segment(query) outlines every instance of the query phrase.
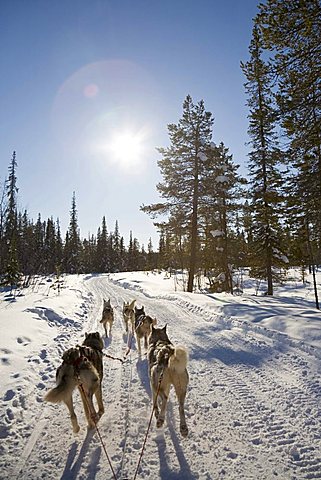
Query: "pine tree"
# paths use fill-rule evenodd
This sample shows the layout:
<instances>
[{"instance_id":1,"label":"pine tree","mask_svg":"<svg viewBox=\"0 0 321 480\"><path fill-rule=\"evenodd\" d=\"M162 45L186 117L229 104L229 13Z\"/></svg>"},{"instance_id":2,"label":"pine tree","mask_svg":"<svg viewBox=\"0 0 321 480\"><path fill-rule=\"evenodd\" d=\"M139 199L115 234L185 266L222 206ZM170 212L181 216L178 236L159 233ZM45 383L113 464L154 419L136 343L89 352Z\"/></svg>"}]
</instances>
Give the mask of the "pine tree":
<instances>
[{"instance_id":1,"label":"pine tree","mask_svg":"<svg viewBox=\"0 0 321 480\"><path fill-rule=\"evenodd\" d=\"M320 107L321 89L321 44L320 40L321 32L321 3L316 0L270 0L264 5L260 5L260 12L257 16L256 23L263 33L266 49L272 58L272 66L277 79L276 90L281 124L289 141L288 155L291 162L289 189L290 199L289 203L293 226L298 231L304 229L305 217L311 225L311 236L316 243L318 260L321 261L321 111Z\"/></svg>"},{"instance_id":2,"label":"pine tree","mask_svg":"<svg viewBox=\"0 0 321 480\"><path fill-rule=\"evenodd\" d=\"M129 242L127 253L127 257L128 259L126 269L129 271L135 271L140 270L142 266L141 261L141 259L140 246L138 241L137 238L133 237L132 231L130 231Z\"/></svg>"},{"instance_id":3,"label":"pine tree","mask_svg":"<svg viewBox=\"0 0 321 480\"><path fill-rule=\"evenodd\" d=\"M9 175L6 184L6 194L7 200L4 223L4 241L6 246L5 255L5 282L12 286L20 281L21 275L18 259L17 244L19 235L18 230L17 191L18 193L16 171L17 166L16 157L16 153L14 150L9 167Z\"/></svg>"},{"instance_id":4,"label":"pine tree","mask_svg":"<svg viewBox=\"0 0 321 480\"><path fill-rule=\"evenodd\" d=\"M41 215L39 212L38 216L37 221L34 227L34 266L35 268L34 273L39 274L45 274L44 255L45 229L45 223L41 219Z\"/></svg>"},{"instance_id":5,"label":"pine tree","mask_svg":"<svg viewBox=\"0 0 321 480\"><path fill-rule=\"evenodd\" d=\"M267 295L273 295L273 268L281 263L281 254L282 248L280 244L280 208L282 199L280 195L281 177L277 167L280 159L280 152L275 131L277 117L272 88L273 88L271 69L262 59L262 39L259 29L254 25L249 51L250 55L250 61L241 64L242 68L247 80L245 87L248 95L249 117L249 127L248 131L251 139L252 149L249 155L250 160L249 164L251 189L250 193L252 201L252 217L254 221L253 233L253 243L256 269L252 272L257 276L267 279Z\"/></svg>"},{"instance_id":6,"label":"pine tree","mask_svg":"<svg viewBox=\"0 0 321 480\"><path fill-rule=\"evenodd\" d=\"M76 201L75 192L73 192L72 203L70 214L70 221L68 231L66 235L64 254L66 271L69 273L79 273L82 267L80 263L81 255L81 246L79 229L78 224L78 217L76 205Z\"/></svg>"},{"instance_id":7,"label":"pine tree","mask_svg":"<svg viewBox=\"0 0 321 480\"><path fill-rule=\"evenodd\" d=\"M120 246L120 238L118 222L116 219L113 235L113 272L117 272L121 271L122 267L121 255Z\"/></svg>"},{"instance_id":8,"label":"pine tree","mask_svg":"<svg viewBox=\"0 0 321 480\"><path fill-rule=\"evenodd\" d=\"M101 228L98 229L97 236L97 254L96 252L97 260L97 271L103 273L110 272L110 257L109 240L108 236L106 220L105 216L103 216L102 221Z\"/></svg>"},{"instance_id":9,"label":"pine tree","mask_svg":"<svg viewBox=\"0 0 321 480\"><path fill-rule=\"evenodd\" d=\"M218 146L212 142L206 152L206 168L203 182L205 203L200 207L200 212L205 221L204 232L204 248L205 262L204 266L206 270L215 267L216 275L219 274L221 279L220 289L226 291L233 293L232 270L232 266L235 262L232 252L232 247L231 242L235 237L233 231L237 211L241 209L240 198L242 192L243 194L242 186L246 181L237 174L239 166L234 163L232 157L222 141Z\"/></svg>"},{"instance_id":10,"label":"pine tree","mask_svg":"<svg viewBox=\"0 0 321 480\"><path fill-rule=\"evenodd\" d=\"M5 202L6 194L5 185L0 185L0 275L4 270L4 265L6 252L5 231L4 220L5 222L5 213L6 207Z\"/></svg>"},{"instance_id":11,"label":"pine tree","mask_svg":"<svg viewBox=\"0 0 321 480\"><path fill-rule=\"evenodd\" d=\"M8 243L13 238L17 238L17 193L18 193L16 172L17 164L16 157L16 153L14 150L9 168L9 175L6 184L7 205L5 215L5 235Z\"/></svg>"},{"instance_id":12,"label":"pine tree","mask_svg":"<svg viewBox=\"0 0 321 480\"><path fill-rule=\"evenodd\" d=\"M124 237L122 236L120 237L119 248L119 256L120 260L119 269L121 271L125 271L127 270L126 266L127 260L127 253L126 251Z\"/></svg>"},{"instance_id":13,"label":"pine tree","mask_svg":"<svg viewBox=\"0 0 321 480\"><path fill-rule=\"evenodd\" d=\"M45 227L44 248L44 273L51 274L55 273L57 264L56 257L56 237L55 224L52 217L47 220Z\"/></svg>"},{"instance_id":14,"label":"pine tree","mask_svg":"<svg viewBox=\"0 0 321 480\"><path fill-rule=\"evenodd\" d=\"M205 164L204 149L211 141L213 118L210 112L205 111L204 102L200 101L197 105L193 104L192 98L188 95L183 104L183 114L178 123L167 125L171 144L169 148L158 148L162 158L158 163L163 177L163 182L158 184L157 188L160 194L165 201L161 203L142 207L142 210L153 216L161 214L169 214L169 226L180 221L181 228L185 230L188 243L189 273L187 291L192 292L197 263L197 257L200 246L198 213L202 191L202 180Z\"/></svg>"},{"instance_id":15,"label":"pine tree","mask_svg":"<svg viewBox=\"0 0 321 480\"><path fill-rule=\"evenodd\" d=\"M56 223L56 251L55 266L55 270L60 272L62 271L63 257L63 243L61 235L60 223L59 218L57 218Z\"/></svg>"},{"instance_id":16,"label":"pine tree","mask_svg":"<svg viewBox=\"0 0 321 480\"><path fill-rule=\"evenodd\" d=\"M152 239L150 237L149 239L147 249L146 266L147 270L153 270L156 268L157 264L157 253L154 252L153 247Z\"/></svg>"},{"instance_id":17,"label":"pine tree","mask_svg":"<svg viewBox=\"0 0 321 480\"><path fill-rule=\"evenodd\" d=\"M19 257L18 259L21 270L24 275L31 276L34 272L34 257L35 253L34 242L34 228L32 223L29 219L26 209L23 214L19 216L19 230L20 234L19 239L19 245L18 249L19 253Z\"/></svg>"}]
</instances>

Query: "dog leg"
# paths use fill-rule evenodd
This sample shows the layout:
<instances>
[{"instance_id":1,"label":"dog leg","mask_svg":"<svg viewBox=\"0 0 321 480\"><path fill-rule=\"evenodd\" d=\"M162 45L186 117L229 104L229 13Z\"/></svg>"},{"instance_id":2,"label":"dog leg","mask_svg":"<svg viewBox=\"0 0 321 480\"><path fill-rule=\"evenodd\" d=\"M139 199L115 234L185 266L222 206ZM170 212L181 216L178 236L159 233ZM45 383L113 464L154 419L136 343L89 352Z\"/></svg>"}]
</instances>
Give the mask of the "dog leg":
<instances>
[{"instance_id":1,"label":"dog leg","mask_svg":"<svg viewBox=\"0 0 321 480\"><path fill-rule=\"evenodd\" d=\"M187 389L188 381L188 375L186 371L184 374L182 374L180 379L177 379L174 384L174 388L176 393L179 405L180 425L180 432L182 436L186 437L188 434L188 428L186 423L185 412L184 407Z\"/></svg>"},{"instance_id":2,"label":"dog leg","mask_svg":"<svg viewBox=\"0 0 321 480\"><path fill-rule=\"evenodd\" d=\"M166 410L168 399L169 391L169 387L166 392L164 388L159 391L159 395L161 407L160 409L159 416L158 416L156 424L157 428L158 428L162 427L164 423Z\"/></svg>"},{"instance_id":3,"label":"dog leg","mask_svg":"<svg viewBox=\"0 0 321 480\"><path fill-rule=\"evenodd\" d=\"M75 433L78 433L80 429L78 422L77 417L74 410L72 396L69 397L64 399L64 403L65 403L69 411L72 425L74 434Z\"/></svg>"},{"instance_id":4,"label":"dog leg","mask_svg":"<svg viewBox=\"0 0 321 480\"><path fill-rule=\"evenodd\" d=\"M141 341L140 336L139 338L137 334L136 336L137 343L137 347L138 351L140 357L141 355Z\"/></svg>"},{"instance_id":5,"label":"dog leg","mask_svg":"<svg viewBox=\"0 0 321 480\"><path fill-rule=\"evenodd\" d=\"M159 416L158 399L157 394L158 388L157 383L155 387L155 385L154 381L149 382L151 383L152 397L155 418L157 420Z\"/></svg>"},{"instance_id":6,"label":"dog leg","mask_svg":"<svg viewBox=\"0 0 321 480\"><path fill-rule=\"evenodd\" d=\"M108 338L108 334L106 326L106 323L104 323L105 334L106 338Z\"/></svg>"},{"instance_id":7,"label":"dog leg","mask_svg":"<svg viewBox=\"0 0 321 480\"><path fill-rule=\"evenodd\" d=\"M81 387L80 392L84 408L85 415L87 420L88 426L91 429L95 427L95 423L97 419L97 415L93 404L93 393L91 392L87 392L82 388Z\"/></svg>"},{"instance_id":8,"label":"dog leg","mask_svg":"<svg viewBox=\"0 0 321 480\"><path fill-rule=\"evenodd\" d=\"M96 389L95 396L97 401L98 407L98 417L100 418L104 413L104 408L102 396L102 392L101 383L100 385L97 390Z\"/></svg>"}]
</instances>

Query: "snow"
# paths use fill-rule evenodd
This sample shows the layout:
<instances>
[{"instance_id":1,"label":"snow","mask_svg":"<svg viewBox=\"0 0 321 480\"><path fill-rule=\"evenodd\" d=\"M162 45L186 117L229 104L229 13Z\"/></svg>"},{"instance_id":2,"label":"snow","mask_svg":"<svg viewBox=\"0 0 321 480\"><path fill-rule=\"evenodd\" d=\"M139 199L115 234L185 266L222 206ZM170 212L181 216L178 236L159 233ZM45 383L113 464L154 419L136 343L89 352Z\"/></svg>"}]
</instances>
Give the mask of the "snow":
<instances>
[{"instance_id":1,"label":"snow","mask_svg":"<svg viewBox=\"0 0 321 480\"><path fill-rule=\"evenodd\" d=\"M99 323L104 299L110 298L115 311L115 321L111 339L104 339L107 354L119 357L125 355L127 347L121 312L123 302L136 298L138 306L144 305L146 313L156 317L159 325L168 324L168 333L173 343L185 345L189 351L189 366L190 383L186 403L186 412L189 434L187 438L180 437L178 422L178 409L175 394L171 392L164 428L158 430L153 419L137 477L141 479L289 479L321 478L321 313L315 309L312 283L301 283L298 272L292 270L285 285L276 286L274 297L263 296L264 284L256 295L257 283L243 274L242 295L207 294L201 281L197 294L182 292L186 279L182 274L170 275L164 272L135 272L106 275L66 275L60 292L49 279L38 278L32 285L13 296L3 290L0 294L0 359L0 479L114 479L98 433L87 429L78 391L74 396L75 408L81 428L79 434L73 434L66 406L43 403L44 394L55 384L55 372L64 350L81 342L86 331L104 331ZM99 431L117 479L133 479L145 437L152 407L146 356L139 358L134 341L124 364L105 357L103 386L105 413L98 423ZM321 274L317 274L318 284L321 280Z\"/></svg>"},{"instance_id":2,"label":"snow","mask_svg":"<svg viewBox=\"0 0 321 480\"><path fill-rule=\"evenodd\" d=\"M218 183L228 183L229 179L226 175L220 175L216 177L215 180Z\"/></svg>"},{"instance_id":3,"label":"snow","mask_svg":"<svg viewBox=\"0 0 321 480\"><path fill-rule=\"evenodd\" d=\"M197 156L198 156L198 157L201 161L205 161L207 158L207 157L204 152L199 152Z\"/></svg>"},{"instance_id":4,"label":"snow","mask_svg":"<svg viewBox=\"0 0 321 480\"><path fill-rule=\"evenodd\" d=\"M224 236L224 232L220 230L213 230L210 232L211 234L214 238L219 237L220 237Z\"/></svg>"}]
</instances>

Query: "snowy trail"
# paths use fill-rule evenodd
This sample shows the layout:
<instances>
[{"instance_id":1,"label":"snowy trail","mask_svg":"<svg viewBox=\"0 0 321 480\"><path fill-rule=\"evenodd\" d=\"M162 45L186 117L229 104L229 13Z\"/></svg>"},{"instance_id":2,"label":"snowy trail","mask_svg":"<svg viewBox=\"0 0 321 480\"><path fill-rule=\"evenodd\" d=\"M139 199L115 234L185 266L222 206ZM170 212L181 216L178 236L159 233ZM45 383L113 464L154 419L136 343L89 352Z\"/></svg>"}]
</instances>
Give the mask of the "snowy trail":
<instances>
[{"instance_id":1,"label":"snowy trail","mask_svg":"<svg viewBox=\"0 0 321 480\"><path fill-rule=\"evenodd\" d=\"M99 323L103 300L110 298L115 310L115 320L111 339L105 339L106 353L118 357L125 355L127 338L124 331L121 312L123 302L136 298L138 306L144 305L146 313L157 318L160 327L168 323L168 334L173 343L181 343L188 347L190 354L189 370L190 382L186 403L186 412L190 435L184 439L179 435L177 402L173 390L170 396L165 426L157 432L154 419L137 478L154 480L225 479L296 480L321 478L321 405L320 360L310 351L286 336L250 323L218 315L178 296L153 295L124 287L108 280L108 276L86 276L79 284L79 290L75 291L79 304L74 316L66 318L45 303L38 304L30 309L34 314L58 326L58 332L51 343L29 358L33 371L29 378L35 380L36 389L20 397L20 403L15 399L15 418L18 426L11 436L4 430L2 435L10 444L6 459L0 463L0 479L89 479L104 480L113 478L108 462L97 434L87 430L78 393L76 397L75 406L81 428L79 435L73 435L67 411L64 405L49 405L42 402L43 393L52 386L57 365L51 360L59 358L63 350L81 341L85 331L104 331ZM133 479L151 412L151 400L146 356L139 358L134 340L125 364L105 358L103 387L105 412L98 425L118 480ZM6 405L13 401L7 398Z\"/></svg>"}]
</instances>

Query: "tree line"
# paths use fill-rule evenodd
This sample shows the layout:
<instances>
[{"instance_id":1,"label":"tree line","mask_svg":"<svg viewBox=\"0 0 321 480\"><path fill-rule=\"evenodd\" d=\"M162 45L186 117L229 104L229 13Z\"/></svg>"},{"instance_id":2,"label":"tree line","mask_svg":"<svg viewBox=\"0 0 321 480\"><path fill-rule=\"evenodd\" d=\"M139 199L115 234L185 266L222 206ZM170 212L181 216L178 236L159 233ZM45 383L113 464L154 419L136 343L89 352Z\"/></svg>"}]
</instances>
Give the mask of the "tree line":
<instances>
[{"instance_id":1,"label":"tree line","mask_svg":"<svg viewBox=\"0 0 321 480\"><path fill-rule=\"evenodd\" d=\"M149 205L142 205L141 209L153 218L160 235L158 249L154 252L151 240L146 250L131 233L129 245L125 246L116 221L114 232L107 232L105 216L96 236L80 239L75 196L73 195L68 232L62 240L58 219L42 221L39 214L36 224L28 218L27 212L17 212L17 186L15 153L12 158L3 191L0 213L0 272L9 284L14 280L14 271L30 275L36 273L51 273L58 269L67 273L96 272L161 268L188 270L187 291L193 291L197 273L205 274L213 291L234 291L233 272L244 267L249 267L253 276L267 281L267 294L272 296L274 283L280 280L285 269L290 265L314 268L321 260L321 43L321 8L319 0L267 0L265 4L260 4L254 21L248 61L240 63L244 74L248 109L250 148L247 179L239 175L239 168L223 141L217 144L213 142L214 116L206 110L203 99L195 103L190 95L184 99L182 116L177 123L168 125L169 147L157 148L161 157L158 163L162 178L157 188L162 201Z\"/></svg>"},{"instance_id":2,"label":"tree line","mask_svg":"<svg viewBox=\"0 0 321 480\"><path fill-rule=\"evenodd\" d=\"M75 191L72 197L69 226L66 233L62 236L59 219L55 220L51 217L46 220L42 220L40 212L36 221L31 220L27 210L19 211L17 197L18 192L16 151L13 153L8 170L8 176L3 185L0 206L0 272L2 285L16 285L20 283L23 277L27 279L36 274L45 275L67 273L96 273L153 269L157 267L157 256L150 239L146 250L130 232L128 245L125 245L124 238L119 231L118 221L115 222L114 231L107 232L106 216L102 218L101 226L97 230L97 234L81 239L79 225Z\"/></svg>"}]
</instances>

